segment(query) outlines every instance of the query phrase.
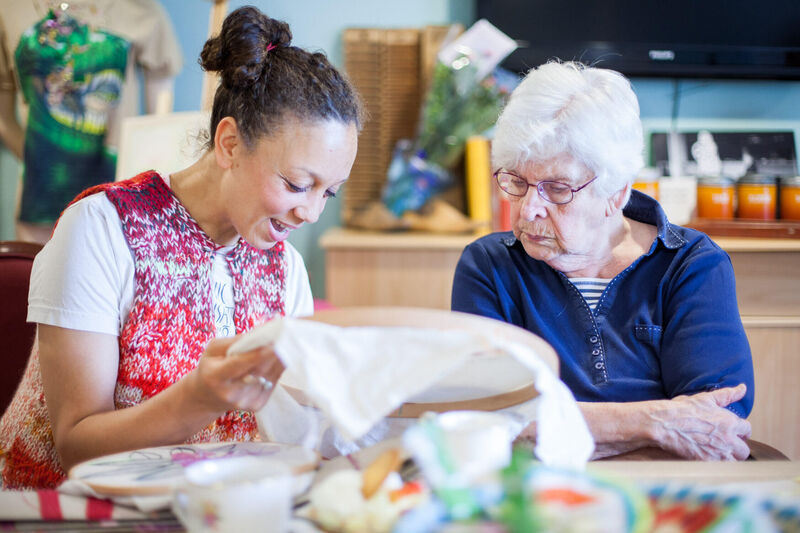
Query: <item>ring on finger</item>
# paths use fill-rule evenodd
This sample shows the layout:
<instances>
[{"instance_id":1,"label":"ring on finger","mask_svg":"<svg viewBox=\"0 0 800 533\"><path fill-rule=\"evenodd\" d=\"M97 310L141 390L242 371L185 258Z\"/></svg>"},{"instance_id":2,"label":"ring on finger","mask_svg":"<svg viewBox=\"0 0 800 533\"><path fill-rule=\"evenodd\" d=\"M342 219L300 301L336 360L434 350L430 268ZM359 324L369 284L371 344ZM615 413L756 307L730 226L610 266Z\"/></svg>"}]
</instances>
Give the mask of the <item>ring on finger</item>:
<instances>
[{"instance_id":1,"label":"ring on finger","mask_svg":"<svg viewBox=\"0 0 800 533\"><path fill-rule=\"evenodd\" d=\"M270 390L274 387L274 383L263 376L251 374L247 374L242 380L245 384L252 384L257 383L266 391Z\"/></svg>"}]
</instances>

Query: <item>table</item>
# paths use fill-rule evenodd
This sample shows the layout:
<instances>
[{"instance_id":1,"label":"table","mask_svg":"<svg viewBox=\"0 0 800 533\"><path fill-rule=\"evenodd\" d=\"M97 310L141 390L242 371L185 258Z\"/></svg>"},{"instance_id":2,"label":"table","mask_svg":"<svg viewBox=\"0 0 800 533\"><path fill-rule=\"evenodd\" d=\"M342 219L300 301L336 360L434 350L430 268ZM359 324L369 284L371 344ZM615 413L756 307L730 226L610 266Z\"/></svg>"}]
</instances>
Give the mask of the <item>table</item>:
<instances>
[{"instance_id":1,"label":"table","mask_svg":"<svg viewBox=\"0 0 800 533\"><path fill-rule=\"evenodd\" d=\"M800 461L748 461L733 463L682 461L612 461L592 461L587 468L590 473L616 476L637 483L672 482L733 489L749 488L771 495L780 495L784 498L794 499L800 508ZM183 531L181 524L168 512L162 512L151 516L122 519L114 519L97 522L76 521L64 522L29 521L21 522L0 522L0 531L82 531L150 532ZM340 458L324 463L317 476L326 476L350 464ZM297 533L317 531L306 521L298 521L294 529ZM385 446L379 445L363 456L363 461L377 455ZM10 501L7 494L0 493L0 511ZM26 493L29 499L34 493Z\"/></svg>"}]
</instances>

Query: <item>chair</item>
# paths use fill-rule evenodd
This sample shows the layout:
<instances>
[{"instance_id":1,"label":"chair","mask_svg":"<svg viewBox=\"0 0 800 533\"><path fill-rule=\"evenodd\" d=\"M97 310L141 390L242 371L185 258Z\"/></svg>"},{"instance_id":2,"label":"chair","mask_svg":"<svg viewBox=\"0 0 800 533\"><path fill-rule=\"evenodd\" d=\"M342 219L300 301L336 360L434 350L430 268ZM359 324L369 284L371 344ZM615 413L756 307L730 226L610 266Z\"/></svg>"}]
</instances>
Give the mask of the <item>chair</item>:
<instances>
[{"instance_id":1,"label":"chair","mask_svg":"<svg viewBox=\"0 0 800 533\"><path fill-rule=\"evenodd\" d=\"M15 392L27 363L36 332L36 325L26 323L29 282L34 256L41 250L42 245L37 243L16 241L0 241L0 294L4 294L0 314L0 336L3 346L3 369L0 373L0 414L5 411Z\"/></svg>"},{"instance_id":2,"label":"chair","mask_svg":"<svg viewBox=\"0 0 800 533\"><path fill-rule=\"evenodd\" d=\"M765 443L753 439L749 439L747 442L750 449L750 456L747 460L784 460L788 461L789 459L786 455L777 449Z\"/></svg>"}]
</instances>

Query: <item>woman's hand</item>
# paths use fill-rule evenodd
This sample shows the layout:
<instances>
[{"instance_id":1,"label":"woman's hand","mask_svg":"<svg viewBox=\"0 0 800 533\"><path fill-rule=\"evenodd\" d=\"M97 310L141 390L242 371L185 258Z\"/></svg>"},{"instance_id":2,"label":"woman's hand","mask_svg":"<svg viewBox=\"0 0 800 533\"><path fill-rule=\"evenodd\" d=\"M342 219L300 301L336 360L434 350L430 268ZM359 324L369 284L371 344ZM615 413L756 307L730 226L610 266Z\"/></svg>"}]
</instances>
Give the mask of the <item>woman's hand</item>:
<instances>
[{"instance_id":1,"label":"woman's hand","mask_svg":"<svg viewBox=\"0 0 800 533\"><path fill-rule=\"evenodd\" d=\"M193 393L198 401L214 410L222 412L233 409L258 410L265 405L271 394L274 387L284 370L283 365L271 347L265 347L227 357L226 353L229 347L238 337L214 339L208 344L195 370L187 376L193 386Z\"/></svg>"},{"instance_id":2,"label":"woman's hand","mask_svg":"<svg viewBox=\"0 0 800 533\"><path fill-rule=\"evenodd\" d=\"M743 384L736 387L730 387L671 399L633 402L579 402L579 406L597 445L592 459L611 458L630 459L670 454L675 458L705 460L743 460L749 456L749 448L746 442L751 432L750 423L725 408L745 396L746 388ZM661 454L653 448L661 449Z\"/></svg>"},{"instance_id":3,"label":"woman's hand","mask_svg":"<svg viewBox=\"0 0 800 533\"><path fill-rule=\"evenodd\" d=\"M275 383L285 368L271 349L265 348L226 358L226 351L236 338L211 340L196 368L176 383L139 404L123 409L116 409L114 399L119 361L117 336L79 331L39 324L38 329L38 345L43 384L56 447L65 470L87 459L127 450L181 443L231 409L260 409L270 396L270 387L263 387L258 376Z\"/></svg>"},{"instance_id":4,"label":"woman's hand","mask_svg":"<svg viewBox=\"0 0 800 533\"><path fill-rule=\"evenodd\" d=\"M730 387L688 396L680 396L667 401L657 402L648 414L653 424L652 436L658 446L663 449L689 459L712 460L745 460L750 452L746 440L751 434L751 424L724 407L741 399L747 390L744 384L735 387Z\"/></svg>"}]
</instances>

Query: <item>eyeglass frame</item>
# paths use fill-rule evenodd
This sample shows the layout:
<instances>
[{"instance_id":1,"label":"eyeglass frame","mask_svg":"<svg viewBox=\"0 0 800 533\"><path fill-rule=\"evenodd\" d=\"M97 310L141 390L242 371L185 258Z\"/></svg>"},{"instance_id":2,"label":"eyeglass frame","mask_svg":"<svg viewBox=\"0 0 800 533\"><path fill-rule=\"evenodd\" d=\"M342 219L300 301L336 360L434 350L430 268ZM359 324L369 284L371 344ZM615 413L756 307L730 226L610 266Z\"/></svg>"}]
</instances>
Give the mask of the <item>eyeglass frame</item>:
<instances>
[{"instance_id":1,"label":"eyeglass frame","mask_svg":"<svg viewBox=\"0 0 800 533\"><path fill-rule=\"evenodd\" d=\"M575 193L583 189L596 180L599 177L596 175L588 181L579 187L573 189L569 184L560 181L550 180L544 180L534 184L529 182L521 176L513 172L503 169L498 169L493 174L498 187L507 194L514 197L521 198L525 197L531 187L535 187L537 191L538 196L544 200L555 205L565 205L573 201ZM546 197L543 191L542 184L551 183L565 186L571 193L569 200L562 202L556 202ZM509 192L500 184L499 176L501 173L508 174L523 181L526 185L526 189L524 193L520 195Z\"/></svg>"}]
</instances>

